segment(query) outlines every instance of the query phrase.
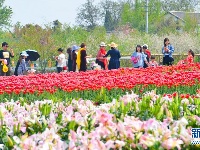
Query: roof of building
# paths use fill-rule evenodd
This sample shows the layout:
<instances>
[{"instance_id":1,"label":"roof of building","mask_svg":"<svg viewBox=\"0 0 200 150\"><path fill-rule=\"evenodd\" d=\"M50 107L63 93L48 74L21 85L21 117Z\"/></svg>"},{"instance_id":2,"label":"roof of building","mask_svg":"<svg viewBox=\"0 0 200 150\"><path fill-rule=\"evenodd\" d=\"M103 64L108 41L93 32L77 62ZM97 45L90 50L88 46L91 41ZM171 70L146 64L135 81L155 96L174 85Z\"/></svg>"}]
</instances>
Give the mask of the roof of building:
<instances>
[{"instance_id":1,"label":"roof of building","mask_svg":"<svg viewBox=\"0 0 200 150\"><path fill-rule=\"evenodd\" d=\"M188 15L193 19L197 20L198 24L200 24L200 13L195 12L191 12L177 11L169 11L170 14L181 20L185 22L185 18L187 14Z\"/></svg>"}]
</instances>

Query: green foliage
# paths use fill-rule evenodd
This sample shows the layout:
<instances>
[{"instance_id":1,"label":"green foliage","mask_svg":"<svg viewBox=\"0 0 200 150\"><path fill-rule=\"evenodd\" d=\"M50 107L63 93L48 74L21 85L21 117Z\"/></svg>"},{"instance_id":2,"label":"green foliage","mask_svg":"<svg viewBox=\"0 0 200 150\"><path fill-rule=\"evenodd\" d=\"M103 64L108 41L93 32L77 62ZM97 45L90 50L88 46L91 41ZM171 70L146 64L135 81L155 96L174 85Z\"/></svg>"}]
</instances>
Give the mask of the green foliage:
<instances>
[{"instance_id":1,"label":"green foliage","mask_svg":"<svg viewBox=\"0 0 200 150\"><path fill-rule=\"evenodd\" d=\"M184 27L183 26L184 31L189 32L195 33L194 32L197 28L198 30L198 22L197 18L192 17L191 14L187 13L186 14L184 18L185 22Z\"/></svg>"},{"instance_id":2,"label":"green foliage","mask_svg":"<svg viewBox=\"0 0 200 150\"><path fill-rule=\"evenodd\" d=\"M199 89L200 85L200 84L196 84L196 85L191 87L189 86L168 87L167 86L157 87L154 85L150 85L144 88L140 85L136 85L136 86L130 89L122 89L118 88L108 89L102 87L101 89L97 90L87 90L81 91L75 90L71 92L62 91L62 90L55 92L56 93L51 94L48 92L44 92L39 95L36 93L30 94L26 94L18 95L13 93L11 94L1 94L0 97L1 102L6 102L9 100L7 99L12 99L16 101L19 100L22 102L21 98L23 95L23 101L30 102L37 100L50 99L56 102L66 101L68 102L72 100L70 99L80 99L78 98L88 99L93 101L98 104L111 102L113 98L118 98L122 95L123 95L132 90L135 93L141 96L141 91L144 92L150 91L155 89L156 88L157 88L156 92L159 94L164 94L166 93L171 94L175 92L173 91L178 91L179 94L187 93L192 95L196 94L197 89ZM39 106L41 114L47 117L49 116L51 109L52 111L51 104L45 104ZM146 99L145 102L144 107L142 103L142 106L140 106L145 108L149 107L148 99ZM155 113L152 114L157 114L161 108L160 109L159 105ZM5 108L10 111L14 108L12 107ZM194 102L196 104L200 104L196 99ZM197 112L200 113L200 110Z\"/></svg>"},{"instance_id":3,"label":"green foliage","mask_svg":"<svg viewBox=\"0 0 200 150\"><path fill-rule=\"evenodd\" d=\"M65 127L60 129L58 132L59 135L60 133L62 140L68 141L69 134L71 130L74 131L76 131L79 125L74 121L70 121L70 123L69 121Z\"/></svg>"},{"instance_id":4,"label":"green foliage","mask_svg":"<svg viewBox=\"0 0 200 150\"><path fill-rule=\"evenodd\" d=\"M104 26L105 27L107 31L111 31L114 30L113 21L111 14L111 12L107 10L105 15L105 19Z\"/></svg>"},{"instance_id":5,"label":"green foliage","mask_svg":"<svg viewBox=\"0 0 200 150\"><path fill-rule=\"evenodd\" d=\"M98 24L100 16L100 12L97 6L95 5L94 4L94 0L87 0L86 3L83 4L82 7L79 8L79 13L77 15L77 23L81 26L89 30L94 29Z\"/></svg>"},{"instance_id":6,"label":"green foliage","mask_svg":"<svg viewBox=\"0 0 200 150\"><path fill-rule=\"evenodd\" d=\"M149 33L157 33L159 32L158 27L160 23L164 17L164 12L162 10L162 2L159 0L153 0L149 1ZM161 28L162 30L162 27Z\"/></svg>"},{"instance_id":7,"label":"green foliage","mask_svg":"<svg viewBox=\"0 0 200 150\"><path fill-rule=\"evenodd\" d=\"M126 24L130 24L133 20L133 12L129 3L125 3L123 6L121 17L121 21L120 24L125 25Z\"/></svg>"},{"instance_id":8,"label":"green foliage","mask_svg":"<svg viewBox=\"0 0 200 150\"><path fill-rule=\"evenodd\" d=\"M0 22L0 27L3 27L11 25L10 24L10 20L12 13L13 13L11 8L7 6L4 6L4 4L5 0L0 0L0 17L1 15Z\"/></svg>"},{"instance_id":9,"label":"green foliage","mask_svg":"<svg viewBox=\"0 0 200 150\"><path fill-rule=\"evenodd\" d=\"M162 0L163 2L163 9L166 11L173 11L171 10L175 11L173 10L178 11L194 11L195 8L200 1L198 0Z\"/></svg>"},{"instance_id":10,"label":"green foliage","mask_svg":"<svg viewBox=\"0 0 200 150\"><path fill-rule=\"evenodd\" d=\"M53 29L54 31L61 30L62 26L62 25L58 20L54 20L56 21L53 21Z\"/></svg>"},{"instance_id":11,"label":"green foliage","mask_svg":"<svg viewBox=\"0 0 200 150\"><path fill-rule=\"evenodd\" d=\"M27 121L27 130L26 130L29 135L31 135L44 132L46 129L48 125L47 125L45 121L44 122L42 121L43 122L36 120L38 121L33 122L29 121L28 123Z\"/></svg>"},{"instance_id":12,"label":"green foliage","mask_svg":"<svg viewBox=\"0 0 200 150\"><path fill-rule=\"evenodd\" d=\"M104 27L105 27L108 32L109 30L109 32L114 30L114 29L118 27L121 17L122 6L123 6L121 2L117 2L110 0L100 1L100 7L101 5L102 9L100 9L102 15L101 17L103 21L104 19Z\"/></svg>"},{"instance_id":13,"label":"green foliage","mask_svg":"<svg viewBox=\"0 0 200 150\"><path fill-rule=\"evenodd\" d=\"M50 115L52 107L51 104L46 103L44 104L39 105L39 109L42 115L46 117L48 117Z\"/></svg>"},{"instance_id":14,"label":"green foliage","mask_svg":"<svg viewBox=\"0 0 200 150\"><path fill-rule=\"evenodd\" d=\"M87 54L95 57L99 48L99 45L101 41L105 42L107 44L113 42L117 43L122 56L130 56L135 50L137 44L143 45L144 44L148 44L149 48L153 54L161 54L161 48L163 44L163 40L166 36L170 38L170 40L175 48L175 53L182 54L186 54L188 49L192 49L195 53L195 54L199 53L198 48L200 45L199 36L190 31L192 33L172 34L173 30L169 28L158 28L150 27L152 33L158 30L163 34L158 35L154 34L146 34L133 29L129 25L118 27L115 32L107 33L105 28L101 26L97 26L92 30L88 32L87 30L77 26L71 27L65 24L60 30L55 30L47 26L48 27L43 28L37 25L31 25L21 26L20 24L16 24L12 33L5 31L0 33L0 41L3 42L5 41L9 43L10 47L14 49L15 55L14 60L16 64L20 52L27 49L34 49L38 51L41 57L39 63L40 61L40 66L43 65L41 69L39 69L43 71L44 67L43 63L49 61L49 60L54 61L53 56L58 56L57 50L60 46L65 49L75 44L79 46L83 42L85 42L87 46ZM108 51L109 47L106 48ZM170 33L166 35L165 33Z\"/></svg>"},{"instance_id":15,"label":"green foliage","mask_svg":"<svg viewBox=\"0 0 200 150\"><path fill-rule=\"evenodd\" d=\"M195 53L199 53L198 47L200 43L196 21L188 16L185 17L185 23L184 27L181 21L174 21L174 19L165 19L167 14L163 11L163 5L168 2L157 0L153 0L149 1L149 34L144 34L145 28L145 0L136 0L134 4L132 1L118 2L120 1L102 0L97 6L93 0L89 0L79 8L80 12L79 12L82 17L78 19L81 23L80 26L71 27L66 24L61 24L58 19L52 22L53 27L48 25L44 28L37 25L32 25L30 24L23 26L19 23L15 24L13 32L4 31L0 31L0 36L1 42L5 41L9 43L10 47L14 49L16 58L15 56L14 60L16 64L20 52L27 49L34 49L38 51L41 56L40 61L41 70L45 72L48 60L55 61L52 56L58 56L57 49L61 47L65 49L74 45L79 45L84 41L87 45L87 54L95 57L99 48L99 43L102 41L107 43L114 42L118 44L118 48L122 55L126 55L130 56L135 50L135 46L138 44L142 45L145 43L149 45L151 52L160 54L163 43L163 40L167 35L175 48L175 53L181 54L185 53L189 49L193 49ZM182 33L177 32L177 28L183 27ZM110 30L112 32L105 33ZM87 19L88 16L92 19ZM173 7L170 4L169 7ZM104 25L104 27L99 24Z\"/></svg>"},{"instance_id":16,"label":"green foliage","mask_svg":"<svg viewBox=\"0 0 200 150\"><path fill-rule=\"evenodd\" d=\"M110 113L115 114L115 117L119 119L119 120L123 120L125 116L133 116L137 118L137 117L141 120L148 120L152 118L156 118L158 120L162 120L166 118L171 118L175 120L178 120L179 118L186 117L191 118L191 121L189 122L189 126L196 127L200 127L196 123L195 119L190 116L197 115L200 113L198 104L193 104L197 107L194 112L188 105L187 107L185 103L182 103L182 99L177 95L176 97L172 98L172 101L167 101L161 96L159 96L156 100L149 96L144 94L141 98L141 100L134 98L128 103L124 102L122 97L119 101L115 101L115 105L110 109ZM198 114L193 113L198 110ZM184 107L183 111L179 108ZM184 112L184 114L181 113Z\"/></svg>"}]
</instances>

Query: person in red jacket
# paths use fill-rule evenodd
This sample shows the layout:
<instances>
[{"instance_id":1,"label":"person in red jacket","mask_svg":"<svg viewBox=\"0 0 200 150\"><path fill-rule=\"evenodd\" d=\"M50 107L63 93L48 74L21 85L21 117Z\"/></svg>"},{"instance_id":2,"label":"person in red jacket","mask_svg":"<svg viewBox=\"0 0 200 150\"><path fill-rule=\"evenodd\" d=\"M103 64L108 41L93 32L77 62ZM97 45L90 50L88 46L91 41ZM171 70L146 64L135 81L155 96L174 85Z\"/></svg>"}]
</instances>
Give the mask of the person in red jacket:
<instances>
[{"instance_id":1,"label":"person in red jacket","mask_svg":"<svg viewBox=\"0 0 200 150\"><path fill-rule=\"evenodd\" d=\"M177 65L185 64L189 64L194 63L194 53L190 48L188 51L188 55L186 59L182 60L179 61Z\"/></svg>"},{"instance_id":2,"label":"person in red jacket","mask_svg":"<svg viewBox=\"0 0 200 150\"><path fill-rule=\"evenodd\" d=\"M100 48L96 57L96 63L101 66L102 69L107 70L108 68L108 63L107 58L102 57L106 55L106 47L107 45L103 42L101 42L99 46L100 46Z\"/></svg>"},{"instance_id":3,"label":"person in red jacket","mask_svg":"<svg viewBox=\"0 0 200 150\"><path fill-rule=\"evenodd\" d=\"M151 57L151 53L149 49L148 51L148 46L149 45L145 44L142 46L144 54L148 56L146 57L148 64L149 62ZM144 61L144 68L147 68L148 66Z\"/></svg>"},{"instance_id":4,"label":"person in red jacket","mask_svg":"<svg viewBox=\"0 0 200 150\"><path fill-rule=\"evenodd\" d=\"M185 59L185 63L188 64L194 63L194 52L190 49L189 49L187 58Z\"/></svg>"}]
</instances>

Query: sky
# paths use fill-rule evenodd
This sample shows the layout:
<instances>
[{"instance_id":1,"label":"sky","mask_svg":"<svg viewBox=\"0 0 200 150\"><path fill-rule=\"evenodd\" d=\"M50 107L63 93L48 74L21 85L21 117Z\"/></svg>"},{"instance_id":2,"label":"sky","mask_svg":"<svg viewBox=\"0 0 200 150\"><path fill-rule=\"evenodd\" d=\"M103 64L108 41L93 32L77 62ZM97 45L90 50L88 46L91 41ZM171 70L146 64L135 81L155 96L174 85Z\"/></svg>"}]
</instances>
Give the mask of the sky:
<instances>
[{"instance_id":1,"label":"sky","mask_svg":"<svg viewBox=\"0 0 200 150\"><path fill-rule=\"evenodd\" d=\"M28 24L28 23L42 25L47 24L54 21L58 19L62 24L66 23L70 25L74 25L75 24L75 20L78 8L87 1L85 0L5 0L5 1L4 5L12 7L13 13L11 18L12 24L16 24L14 23L19 22L23 25ZM95 3L99 2L101 0L95 0Z\"/></svg>"}]
</instances>

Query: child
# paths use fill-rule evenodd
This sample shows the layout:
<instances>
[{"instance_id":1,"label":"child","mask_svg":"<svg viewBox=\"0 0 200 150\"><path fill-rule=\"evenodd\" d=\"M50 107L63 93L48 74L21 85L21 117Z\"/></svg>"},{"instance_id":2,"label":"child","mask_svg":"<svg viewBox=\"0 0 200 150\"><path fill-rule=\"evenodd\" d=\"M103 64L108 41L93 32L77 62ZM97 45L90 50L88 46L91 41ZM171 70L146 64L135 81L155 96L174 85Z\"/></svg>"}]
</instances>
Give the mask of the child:
<instances>
[{"instance_id":1,"label":"child","mask_svg":"<svg viewBox=\"0 0 200 150\"><path fill-rule=\"evenodd\" d=\"M189 50L188 51L188 55L186 59L182 60L180 60L177 64L177 65L188 64L194 63L194 53L191 49Z\"/></svg>"},{"instance_id":2,"label":"child","mask_svg":"<svg viewBox=\"0 0 200 150\"><path fill-rule=\"evenodd\" d=\"M155 61L155 57L153 56L151 56L151 61L149 63L149 67L157 67L158 65L159 64Z\"/></svg>"},{"instance_id":3,"label":"child","mask_svg":"<svg viewBox=\"0 0 200 150\"><path fill-rule=\"evenodd\" d=\"M93 61L91 62L91 66L90 66L92 70L101 70L101 66L96 63Z\"/></svg>"}]
</instances>

